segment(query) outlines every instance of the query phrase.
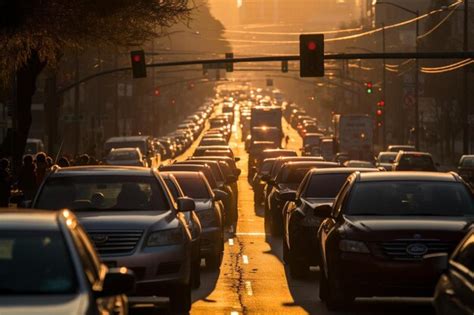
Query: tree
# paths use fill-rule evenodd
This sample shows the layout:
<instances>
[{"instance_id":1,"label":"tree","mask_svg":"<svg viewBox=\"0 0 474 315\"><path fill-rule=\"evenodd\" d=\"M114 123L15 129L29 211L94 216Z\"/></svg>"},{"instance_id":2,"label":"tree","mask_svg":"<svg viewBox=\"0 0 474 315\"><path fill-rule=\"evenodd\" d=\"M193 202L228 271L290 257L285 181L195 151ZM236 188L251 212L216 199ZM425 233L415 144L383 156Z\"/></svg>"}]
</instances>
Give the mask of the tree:
<instances>
[{"instance_id":1,"label":"tree","mask_svg":"<svg viewBox=\"0 0 474 315\"><path fill-rule=\"evenodd\" d=\"M36 0L26 0L0 1L0 81L3 87L14 88L16 92L14 115L15 132L10 132L4 140L0 149L0 155L12 156L15 166L20 163L31 123L31 99L36 90L36 79L46 66L55 66L63 53L68 50L75 50L95 45L131 46L140 44L147 40L164 32L165 28L187 18L191 9L187 0L102 0L98 1L82 0L50 0L46 1Z\"/></svg>"}]
</instances>

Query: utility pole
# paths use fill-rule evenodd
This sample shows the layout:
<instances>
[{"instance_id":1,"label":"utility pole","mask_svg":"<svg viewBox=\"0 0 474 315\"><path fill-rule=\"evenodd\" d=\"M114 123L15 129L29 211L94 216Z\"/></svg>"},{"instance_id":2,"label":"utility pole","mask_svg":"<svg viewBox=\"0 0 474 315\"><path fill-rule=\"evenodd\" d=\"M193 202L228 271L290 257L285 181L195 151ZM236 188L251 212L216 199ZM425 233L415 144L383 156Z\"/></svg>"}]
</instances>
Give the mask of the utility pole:
<instances>
[{"instance_id":1,"label":"utility pole","mask_svg":"<svg viewBox=\"0 0 474 315\"><path fill-rule=\"evenodd\" d=\"M383 60L382 81L382 95L383 99L387 104L386 95L386 60L384 56ZM384 150L386 147L386 111L382 117L382 149ZM387 53L386 52L386 45L385 30L385 26L383 22L382 25L382 36L383 54Z\"/></svg>"},{"instance_id":2,"label":"utility pole","mask_svg":"<svg viewBox=\"0 0 474 315\"><path fill-rule=\"evenodd\" d=\"M417 57L415 60L415 146L417 150L421 150L420 145L420 132L419 109L419 60ZM419 12L417 9L416 14L417 19L416 22L416 26L415 45L416 53L420 52L419 51L419 43L418 39L419 33Z\"/></svg>"},{"instance_id":3,"label":"utility pole","mask_svg":"<svg viewBox=\"0 0 474 315\"><path fill-rule=\"evenodd\" d=\"M74 132L74 150L76 156L79 152L80 146L79 147L80 141L80 132L79 109L79 85L74 86L74 108L73 106L74 112L73 118ZM76 49L75 60L75 79L76 83L80 79L79 72L79 57L78 52Z\"/></svg>"},{"instance_id":4,"label":"utility pole","mask_svg":"<svg viewBox=\"0 0 474 315\"><path fill-rule=\"evenodd\" d=\"M469 67L464 67L463 71L464 91L463 104L462 108L463 116L463 154L468 154L470 150L470 133L469 117L470 113L469 102L468 76L469 71ZM463 50L466 52L469 48L469 29L468 24L469 12L468 8L469 0L464 0L464 31Z\"/></svg>"}]
</instances>

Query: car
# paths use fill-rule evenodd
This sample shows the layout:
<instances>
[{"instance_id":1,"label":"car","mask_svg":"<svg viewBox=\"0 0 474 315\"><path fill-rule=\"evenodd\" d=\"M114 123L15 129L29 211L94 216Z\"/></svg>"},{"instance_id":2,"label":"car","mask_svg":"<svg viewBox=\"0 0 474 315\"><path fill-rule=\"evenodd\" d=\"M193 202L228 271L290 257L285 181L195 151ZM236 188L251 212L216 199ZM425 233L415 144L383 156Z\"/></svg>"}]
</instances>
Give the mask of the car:
<instances>
[{"instance_id":1,"label":"car","mask_svg":"<svg viewBox=\"0 0 474 315\"><path fill-rule=\"evenodd\" d=\"M234 156L234 154L231 148L227 145L222 145L216 146L218 145L212 146L199 146L197 147L192 155L195 156L205 156L222 155L230 157L235 159L236 162L240 161L240 158Z\"/></svg>"},{"instance_id":2,"label":"car","mask_svg":"<svg viewBox=\"0 0 474 315\"><path fill-rule=\"evenodd\" d=\"M315 161L307 161L301 162L287 162L282 167L275 178L268 182L272 185L272 189L267 197L267 208L265 208L265 218L264 216L266 227L270 230L272 235L281 235L283 228L283 224L282 209L286 202L280 198L282 193L290 191L296 191L299 185L308 171L313 168L320 168L337 167L338 163Z\"/></svg>"},{"instance_id":3,"label":"car","mask_svg":"<svg viewBox=\"0 0 474 315\"><path fill-rule=\"evenodd\" d=\"M387 151L385 152L380 152L376 159L376 166L378 167L382 167L387 171L392 171L392 165L395 160L397 156L398 152L393 152Z\"/></svg>"},{"instance_id":4,"label":"car","mask_svg":"<svg viewBox=\"0 0 474 315\"><path fill-rule=\"evenodd\" d=\"M333 205L322 205L314 209L324 218L318 231L318 243L320 250L320 299L332 310L344 308L350 305L356 297L389 296L409 297L414 296L432 296L437 282L442 272L432 260L430 254L446 253L450 254L465 235L474 218L473 194L461 177L455 173L417 172L378 172L360 173L356 172L350 176L341 189Z\"/></svg>"},{"instance_id":5,"label":"car","mask_svg":"<svg viewBox=\"0 0 474 315\"><path fill-rule=\"evenodd\" d=\"M473 185L474 181L474 155L463 155L460 159L458 165L457 170L460 176L467 182Z\"/></svg>"},{"instance_id":6,"label":"car","mask_svg":"<svg viewBox=\"0 0 474 315\"><path fill-rule=\"evenodd\" d=\"M109 165L130 166L134 166L147 167L147 163L144 159L139 148L116 148L118 149L112 148L105 159L105 164Z\"/></svg>"},{"instance_id":7,"label":"car","mask_svg":"<svg viewBox=\"0 0 474 315\"><path fill-rule=\"evenodd\" d=\"M157 295L169 296L172 310L179 312L188 312L191 306L192 248L191 232L184 213L195 210L194 200L184 197L175 200L156 169L133 167L105 166L84 166L63 168L55 167L43 182L32 203L32 208L57 210L65 208L74 212L94 243L105 264L109 266L124 266L134 271L137 280L135 295L139 297Z\"/></svg>"},{"instance_id":8,"label":"car","mask_svg":"<svg viewBox=\"0 0 474 315\"><path fill-rule=\"evenodd\" d=\"M391 152L408 151L416 151L416 147L413 145L389 145L386 151Z\"/></svg>"},{"instance_id":9,"label":"car","mask_svg":"<svg viewBox=\"0 0 474 315\"><path fill-rule=\"evenodd\" d=\"M227 141L225 139L221 138L204 138L200 141L199 146L206 146L223 145L227 145Z\"/></svg>"},{"instance_id":10,"label":"car","mask_svg":"<svg viewBox=\"0 0 474 315\"><path fill-rule=\"evenodd\" d=\"M299 186L297 191L292 191L282 194L281 198L287 202L283 209L282 214L284 227L283 248L283 256L284 262L288 265L291 276L296 278L301 277L305 277L311 265L315 266L319 265L319 250L317 242L317 233L322 219L314 209L320 205L333 203L340 189L350 175L355 172L367 172L378 171L378 169L370 168L360 168L338 167L336 168L322 168L310 170L306 175Z\"/></svg>"},{"instance_id":11,"label":"car","mask_svg":"<svg viewBox=\"0 0 474 315\"><path fill-rule=\"evenodd\" d=\"M253 160L249 155L248 170L249 170L248 174L249 180L253 180L254 175L259 172L259 169L262 163L265 159L290 156L290 157L298 155L295 151L286 149L266 149L253 156Z\"/></svg>"},{"instance_id":12,"label":"car","mask_svg":"<svg viewBox=\"0 0 474 315\"><path fill-rule=\"evenodd\" d=\"M202 230L201 223L195 209L194 211L184 212L191 236L192 267L191 278L191 284L193 289L196 289L200 287L200 267L201 263L200 246ZM184 193L174 175L170 173L164 173L160 173L170 192L175 200L182 197L188 197L193 198Z\"/></svg>"},{"instance_id":13,"label":"car","mask_svg":"<svg viewBox=\"0 0 474 315\"><path fill-rule=\"evenodd\" d=\"M272 168L274 163L278 158L267 158L262 162L258 172L255 175L251 184L253 189L254 195L254 203L256 207L262 205L264 197L264 191L266 182L264 180L268 180Z\"/></svg>"},{"instance_id":14,"label":"car","mask_svg":"<svg viewBox=\"0 0 474 315\"><path fill-rule=\"evenodd\" d=\"M227 163L232 170L234 175L238 178L241 174L241 169L238 168L235 159L229 158L231 157L221 156L205 156L204 160L217 161L223 161ZM187 160L202 160L203 158L204 157L195 156L191 156L187 158L189 159Z\"/></svg>"},{"instance_id":15,"label":"car","mask_svg":"<svg viewBox=\"0 0 474 315\"><path fill-rule=\"evenodd\" d=\"M435 165L431 154L426 152L404 151L399 151L395 160L392 166L392 171L423 171L432 172L437 171L436 163Z\"/></svg>"},{"instance_id":16,"label":"car","mask_svg":"<svg viewBox=\"0 0 474 315\"><path fill-rule=\"evenodd\" d=\"M205 259L206 267L215 270L220 268L222 262L224 247L224 218L223 214L224 210L221 200L224 197L212 191L203 174L199 172L170 172L177 180L185 195L192 198L197 206L195 211L201 223L202 231L200 239L200 256Z\"/></svg>"},{"instance_id":17,"label":"car","mask_svg":"<svg viewBox=\"0 0 474 315\"><path fill-rule=\"evenodd\" d=\"M349 160L345 162L344 161L343 166L348 167L353 167L370 168L375 168L374 164L373 163L368 161L354 160Z\"/></svg>"},{"instance_id":18,"label":"car","mask_svg":"<svg viewBox=\"0 0 474 315\"><path fill-rule=\"evenodd\" d=\"M158 166L161 158L159 154L155 149L153 141L153 137L149 136L128 136L126 137L114 137L110 138L106 141L104 145L104 149L107 155L112 148L139 148L149 167L153 167L153 168Z\"/></svg>"},{"instance_id":19,"label":"car","mask_svg":"<svg viewBox=\"0 0 474 315\"><path fill-rule=\"evenodd\" d=\"M474 314L474 258L474 229L472 229L460 243L448 261L448 255L439 255L441 268L445 270L437 284L434 296L434 306L438 315L470 315Z\"/></svg>"},{"instance_id":20,"label":"car","mask_svg":"<svg viewBox=\"0 0 474 315\"><path fill-rule=\"evenodd\" d=\"M303 147L299 149L302 153L302 155L306 156L313 155L314 149L315 148L319 149L320 150L323 134L319 133L308 132L307 134L306 132L303 138Z\"/></svg>"},{"instance_id":21,"label":"car","mask_svg":"<svg viewBox=\"0 0 474 315\"><path fill-rule=\"evenodd\" d=\"M123 315L128 314L128 304L126 294L133 292L135 281L134 273L125 267L109 268L101 261L88 236L75 216L69 211L35 211L27 209L18 210L2 209L0 213L0 276L2 280L0 286L0 315L25 314L119 314Z\"/></svg>"}]
</instances>

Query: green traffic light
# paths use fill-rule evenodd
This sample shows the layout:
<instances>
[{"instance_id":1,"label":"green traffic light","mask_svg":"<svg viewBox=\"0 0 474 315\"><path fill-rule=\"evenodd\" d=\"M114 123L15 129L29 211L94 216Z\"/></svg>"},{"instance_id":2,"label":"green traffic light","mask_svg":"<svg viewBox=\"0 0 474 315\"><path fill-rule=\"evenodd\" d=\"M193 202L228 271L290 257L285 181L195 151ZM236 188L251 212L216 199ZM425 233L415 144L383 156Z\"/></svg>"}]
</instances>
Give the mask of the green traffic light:
<instances>
[{"instance_id":1,"label":"green traffic light","mask_svg":"<svg viewBox=\"0 0 474 315\"><path fill-rule=\"evenodd\" d=\"M372 89L370 88L368 88L367 91L368 94L372 94Z\"/></svg>"}]
</instances>

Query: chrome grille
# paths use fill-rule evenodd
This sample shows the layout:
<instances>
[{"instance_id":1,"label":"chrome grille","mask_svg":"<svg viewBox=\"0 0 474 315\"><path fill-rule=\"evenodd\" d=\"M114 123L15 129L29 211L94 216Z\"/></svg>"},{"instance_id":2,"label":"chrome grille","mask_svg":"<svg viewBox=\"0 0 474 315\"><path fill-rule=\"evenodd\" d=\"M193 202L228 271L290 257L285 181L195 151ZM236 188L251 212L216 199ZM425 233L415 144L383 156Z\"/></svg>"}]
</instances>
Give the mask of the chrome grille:
<instances>
[{"instance_id":1,"label":"chrome grille","mask_svg":"<svg viewBox=\"0 0 474 315\"><path fill-rule=\"evenodd\" d=\"M101 231L95 230L93 231L88 231L90 237L94 244L96 249L100 255L116 255L131 254L134 250L137 245L143 234L143 231L139 230L113 230Z\"/></svg>"},{"instance_id":2,"label":"chrome grille","mask_svg":"<svg viewBox=\"0 0 474 315\"><path fill-rule=\"evenodd\" d=\"M453 243L443 242L439 240L434 240L428 239L424 240L416 239L401 239L387 242L383 242L378 244L379 249L384 256L394 260L421 260L425 254L441 253L451 253L455 245ZM408 247L414 245L424 245L426 248L426 252L422 254L418 255L409 252Z\"/></svg>"}]
</instances>

